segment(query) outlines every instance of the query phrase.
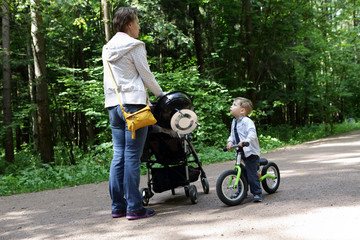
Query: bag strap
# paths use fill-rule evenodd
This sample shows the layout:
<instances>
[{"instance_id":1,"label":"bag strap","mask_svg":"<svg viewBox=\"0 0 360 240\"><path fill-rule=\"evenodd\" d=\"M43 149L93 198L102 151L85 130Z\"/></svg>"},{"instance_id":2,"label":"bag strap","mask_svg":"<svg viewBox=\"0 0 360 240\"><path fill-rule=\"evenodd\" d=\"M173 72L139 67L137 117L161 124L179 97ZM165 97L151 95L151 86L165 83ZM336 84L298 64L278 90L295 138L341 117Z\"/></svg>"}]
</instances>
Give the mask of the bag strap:
<instances>
[{"instance_id":1,"label":"bag strap","mask_svg":"<svg viewBox=\"0 0 360 240\"><path fill-rule=\"evenodd\" d=\"M110 72L111 77L113 82L115 91L117 95L120 105L121 108L123 112L125 112L124 108L123 108L121 99L117 89L117 87L112 71L108 61L106 61L108 68Z\"/></svg>"}]
</instances>

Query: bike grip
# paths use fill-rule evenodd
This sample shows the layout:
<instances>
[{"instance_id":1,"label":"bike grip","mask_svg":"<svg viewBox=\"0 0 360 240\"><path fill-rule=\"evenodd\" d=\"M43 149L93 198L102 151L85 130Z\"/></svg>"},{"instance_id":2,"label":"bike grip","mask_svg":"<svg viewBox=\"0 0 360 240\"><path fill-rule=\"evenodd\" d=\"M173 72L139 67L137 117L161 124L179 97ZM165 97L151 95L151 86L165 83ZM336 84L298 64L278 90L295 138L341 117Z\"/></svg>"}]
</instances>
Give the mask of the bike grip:
<instances>
[{"instance_id":1,"label":"bike grip","mask_svg":"<svg viewBox=\"0 0 360 240\"><path fill-rule=\"evenodd\" d=\"M250 145L249 142L243 142L243 147L248 147ZM238 145L234 145L230 148L233 149L235 149L239 147ZM228 150L227 147L224 147L223 150L225 152L229 151Z\"/></svg>"}]
</instances>

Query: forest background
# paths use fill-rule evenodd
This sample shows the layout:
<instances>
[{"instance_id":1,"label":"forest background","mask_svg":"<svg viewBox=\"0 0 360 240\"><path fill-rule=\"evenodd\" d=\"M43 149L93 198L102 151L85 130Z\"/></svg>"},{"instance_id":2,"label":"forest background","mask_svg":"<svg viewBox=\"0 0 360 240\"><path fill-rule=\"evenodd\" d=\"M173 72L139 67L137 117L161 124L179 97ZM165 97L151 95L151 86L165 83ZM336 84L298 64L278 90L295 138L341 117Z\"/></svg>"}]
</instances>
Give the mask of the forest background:
<instances>
[{"instance_id":1,"label":"forest background","mask_svg":"<svg viewBox=\"0 0 360 240\"><path fill-rule=\"evenodd\" d=\"M104 107L102 79L103 68L101 58L102 47L113 35L111 20L114 12L119 6L132 6L138 9L141 28L140 40L146 43L150 67L165 92L183 90L193 97L194 108L201 124L193 133L193 143L202 161L206 163L227 160L233 157L219 151L228 138L231 119L229 108L235 96L243 96L251 99L256 107L250 117L256 122L262 152L288 144L294 144L336 133L360 128L360 99L359 28L360 0L119 0L1 0L2 13L1 40L1 82L0 141L0 195L41 190L107 180L109 165L112 155L111 131L109 127L107 111Z\"/></svg>"}]
</instances>

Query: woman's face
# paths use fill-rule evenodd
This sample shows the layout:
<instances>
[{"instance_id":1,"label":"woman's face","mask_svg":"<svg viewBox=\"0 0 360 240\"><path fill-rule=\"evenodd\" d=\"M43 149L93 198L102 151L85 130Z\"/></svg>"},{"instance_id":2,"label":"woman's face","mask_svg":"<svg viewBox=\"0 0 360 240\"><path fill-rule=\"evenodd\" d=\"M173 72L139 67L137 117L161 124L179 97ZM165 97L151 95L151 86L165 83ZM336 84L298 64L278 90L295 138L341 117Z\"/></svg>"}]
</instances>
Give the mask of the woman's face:
<instances>
[{"instance_id":1,"label":"woman's face","mask_svg":"<svg viewBox=\"0 0 360 240\"><path fill-rule=\"evenodd\" d=\"M139 19L136 17L133 21L128 24L128 30L127 34L132 37L134 38L138 38L139 36L140 25L139 24Z\"/></svg>"}]
</instances>

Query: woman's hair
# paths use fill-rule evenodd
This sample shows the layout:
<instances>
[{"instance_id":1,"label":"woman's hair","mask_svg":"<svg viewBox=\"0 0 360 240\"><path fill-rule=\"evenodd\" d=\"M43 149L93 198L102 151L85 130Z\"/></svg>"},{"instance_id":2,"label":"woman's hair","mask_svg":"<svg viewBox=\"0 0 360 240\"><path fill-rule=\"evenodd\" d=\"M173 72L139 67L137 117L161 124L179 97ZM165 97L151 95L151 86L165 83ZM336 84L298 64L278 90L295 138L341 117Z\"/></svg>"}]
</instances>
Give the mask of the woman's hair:
<instances>
[{"instance_id":1,"label":"woman's hair","mask_svg":"<svg viewBox=\"0 0 360 240\"><path fill-rule=\"evenodd\" d=\"M137 10L136 8L128 7L121 7L115 12L113 20L113 27L115 32L125 32L126 29L125 28L127 24L135 20L137 16Z\"/></svg>"},{"instance_id":2,"label":"woman's hair","mask_svg":"<svg viewBox=\"0 0 360 240\"><path fill-rule=\"evenodd\" d=\"M250 100L246 98L241 97L237 97L234 101L238 102L240 106L241 107L245 109L246 111L246 115L249 115L251 112L253 108L253 104L252 104L251 100Z\"/></svg>"}]
</instances>

